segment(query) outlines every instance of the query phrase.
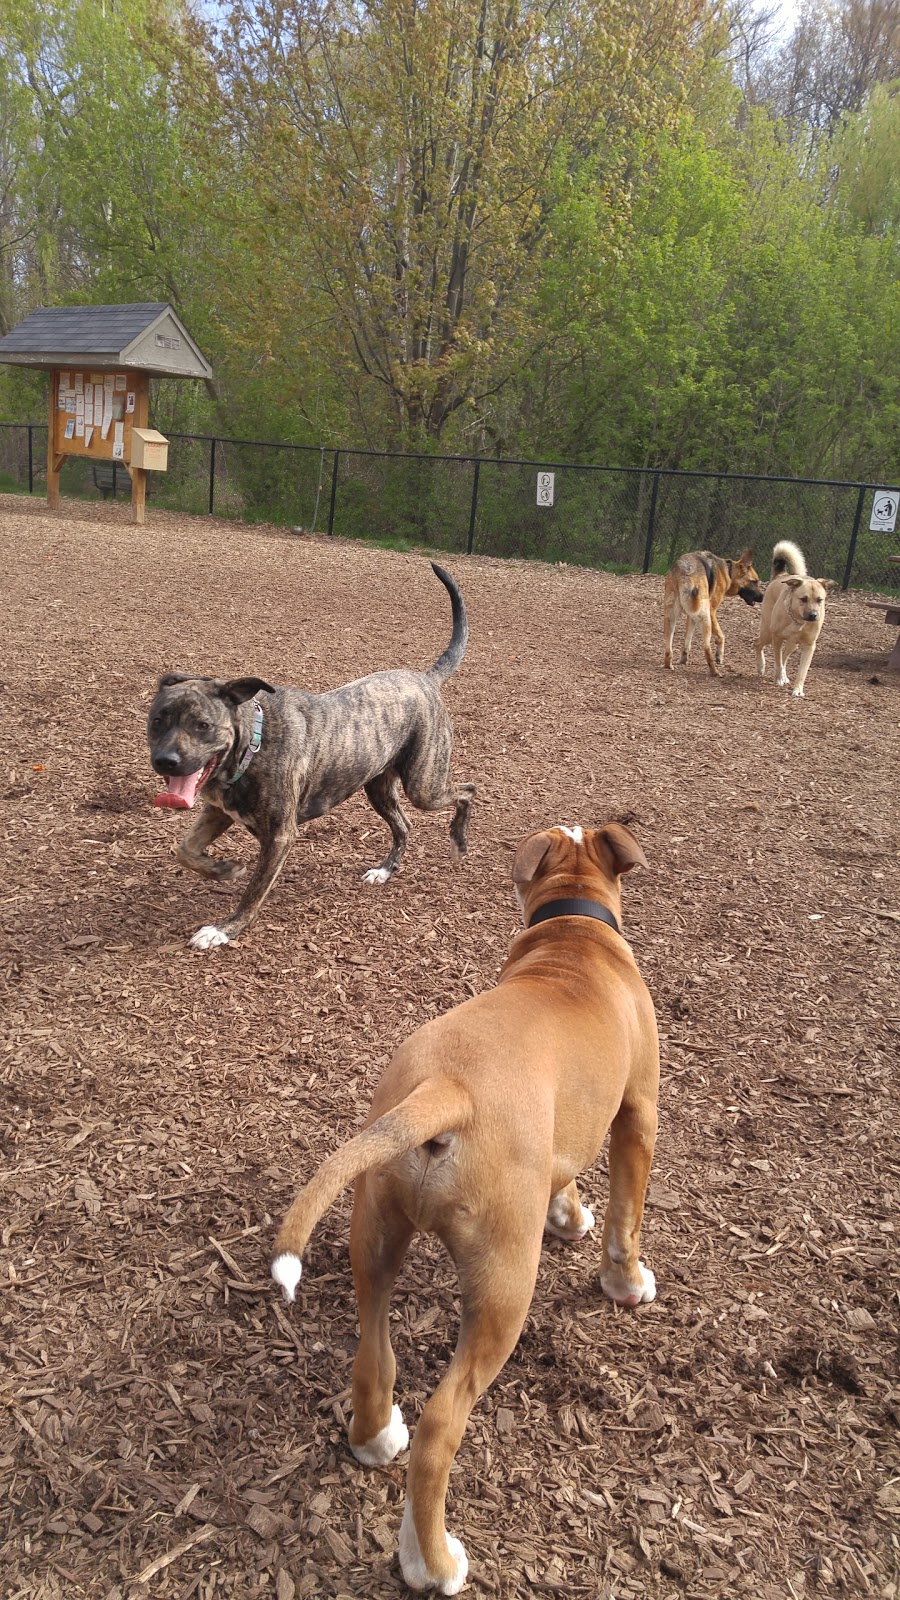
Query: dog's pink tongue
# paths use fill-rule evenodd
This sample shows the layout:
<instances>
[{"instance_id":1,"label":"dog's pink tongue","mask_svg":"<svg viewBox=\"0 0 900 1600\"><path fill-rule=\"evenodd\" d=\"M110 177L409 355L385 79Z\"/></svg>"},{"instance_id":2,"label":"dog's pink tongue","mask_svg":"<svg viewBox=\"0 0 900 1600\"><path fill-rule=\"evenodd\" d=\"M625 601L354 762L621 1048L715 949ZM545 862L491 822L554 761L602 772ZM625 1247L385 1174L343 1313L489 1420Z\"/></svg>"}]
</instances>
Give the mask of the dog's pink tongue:
<instances>
[{"instance_id":1,"label":"dog's pink tongue","mask_svg":"<svg viewBox=\"0 0 900 1600\"><path fill-rule=\"evenodd\" d=\"M194 803L203 773L203 769L184 776L171 776L167 778L167 790L155 796L153 803L156 806L178 809L191 809Z\"/></svg>"}]
</instances>

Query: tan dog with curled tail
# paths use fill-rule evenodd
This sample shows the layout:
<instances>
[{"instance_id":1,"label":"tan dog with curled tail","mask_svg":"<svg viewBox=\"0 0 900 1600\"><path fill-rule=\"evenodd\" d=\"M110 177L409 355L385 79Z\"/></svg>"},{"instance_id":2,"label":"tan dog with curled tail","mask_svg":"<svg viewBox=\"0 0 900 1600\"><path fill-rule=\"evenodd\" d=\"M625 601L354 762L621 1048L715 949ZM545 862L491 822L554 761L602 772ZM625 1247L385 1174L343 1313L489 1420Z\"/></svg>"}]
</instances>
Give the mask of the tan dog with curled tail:
<instances>
[{"instance_id":1,"label":"tan dog with curled tail","mask_svg":"<svg viewBox=\"0 0 900 1600\"><path fill-rule=\"evenodd\" d=\"M827 592L835 586L830 579L816 580L808 576L803 551L791 541L781 540L773 548L772 579L766 590L760 613L760 630L755 643L759 676L765 676L765 647L773 646L775 661L775 681L778 686L790 687L786 664L795 649L800 649L798 669L792 693L792 697L803 697L806 678L825 619Z\"/></svg>"},{"instance_id":2,"label":"tan dog with curled tail","mask_svg":"<svg viewBox=\"0 0 900 1600\"><path fill-rule=\"evenodd\" d=\"M630 829L613 821L596 830L558 827L528 837L518 846L512 875L526 928L514 939L497 986L421 1027L396 1052L376 1091L366 1128L330 1156L292 1204L278 1236L271 1272L291 1301L301 1275L301 1257L315 1224L345 1186L356 1180L349 1249L359 1309L360 1339L352 1376L351 1450L364 1465L384 1465L407 1446L409 1435L392 1397L396 1368L388 1329L391 1290L416 1230L438 1235L457 1265L462 1305L458 1344L446 1373L422 1412L412 1444L398 1553L408 1586L453 1595L463 1587L468 1569L465 1550L444 1528L448 1477L472 1407L503 1367L519 1338L533 1295L544 1231L577 1242L595 1223L581 1202L574 1179L595 1161L609 1129L609 1199L603 1231L600 1282L605 1295L629 1308L655 1298L655 1278L638 1256L643 1207L656 1134L659 1052L653 1004L621 929L620 876L647 861Z\"/></svg>"}]
</instances>

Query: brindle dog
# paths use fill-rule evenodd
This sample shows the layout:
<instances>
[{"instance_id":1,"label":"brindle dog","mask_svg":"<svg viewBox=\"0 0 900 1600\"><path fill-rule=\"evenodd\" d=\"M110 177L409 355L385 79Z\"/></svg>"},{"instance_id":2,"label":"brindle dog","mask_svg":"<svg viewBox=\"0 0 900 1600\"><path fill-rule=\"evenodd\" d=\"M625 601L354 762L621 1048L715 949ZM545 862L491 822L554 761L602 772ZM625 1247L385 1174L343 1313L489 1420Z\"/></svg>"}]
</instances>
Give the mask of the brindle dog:
<instances>
[{"instance_id":1,"label":"brindle dog","mask_svg":"<svg viewBox=\"0 0 900 1600\"><path fill-rule=\"evenodd\" d=\"M451 784L452 724L439 690L461 663L469 634L465 606L453 578L432 562L434 572L450 593L453 621L452 639L441 657L426 671L399 670L379 672L320 695L288 687L274 688L257 676L226 681L175 672L162 676L149 711L148 734L153 768L168 781L156 803L179 809L190 809L201 794L202 811L177 848L178 863L208 877L229 882L239 870L234 862L209 858L208 846L238 820L259 840L260 855L235 912L219 925L201 927L190 942L201 950L235 940L253 920L283 867L301 823L328 812L361 788L391 831L392 847L382 864L364 874L364 882L384 884L400 866L410 827L400 804L401 787L412 804L424 812L454 808L449 834L455 860L465 854L474 784Z\"/></svg>"}]
</instances>

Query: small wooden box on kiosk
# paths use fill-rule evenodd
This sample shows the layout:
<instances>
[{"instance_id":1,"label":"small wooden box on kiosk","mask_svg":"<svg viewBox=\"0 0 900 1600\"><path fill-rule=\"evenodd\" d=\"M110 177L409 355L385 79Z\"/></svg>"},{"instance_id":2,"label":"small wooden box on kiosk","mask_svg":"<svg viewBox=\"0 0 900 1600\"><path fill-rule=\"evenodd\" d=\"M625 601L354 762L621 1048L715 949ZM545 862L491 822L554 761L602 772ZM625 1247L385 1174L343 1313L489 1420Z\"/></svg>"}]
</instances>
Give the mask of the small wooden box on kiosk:
<instances>
[{"instance_id":1,"label":"small wooden box on kiosk","mask_svg":"<svg viewBox=\"0 0 900 1600\"><path fill-rule=\"evenodd\" d=\"M59 507L59 473L68 455L82 457L93 463L121 463L131 475L133 522L144 523L147 471L167 470L168 441L149 426L149 388L151 376L211 380L213 371L169 304L140 303L127 305L47 308L35 311L0 342L0 362L49 370L47 498L51 510Z\"/></svg>"}]
</instances>

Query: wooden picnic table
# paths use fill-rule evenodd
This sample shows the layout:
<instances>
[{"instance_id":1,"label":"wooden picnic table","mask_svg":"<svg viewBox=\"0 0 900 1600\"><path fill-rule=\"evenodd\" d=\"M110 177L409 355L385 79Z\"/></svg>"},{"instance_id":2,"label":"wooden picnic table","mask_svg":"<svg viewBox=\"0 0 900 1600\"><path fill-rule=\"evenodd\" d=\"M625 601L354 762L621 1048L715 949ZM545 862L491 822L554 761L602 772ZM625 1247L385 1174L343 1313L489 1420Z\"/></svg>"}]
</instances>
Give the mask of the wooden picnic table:
<instances>
[{"instance_id":1,"label":"wooden picnic table","mask_svg":"<svg viewBox=\"0 0 900 1600\"><path fill-rule=\"evenodd\" d=\"M884 620L887 624L896 626L900 629L900 600L892 602L866 602L868 608L881 611L884 615ZM892 650L885 663L887 669L900 671L900 631L898 631L897 638ZM900 564L900 553L888 555L887 559L890 564Z\"/></svg>"}]
</instances>

